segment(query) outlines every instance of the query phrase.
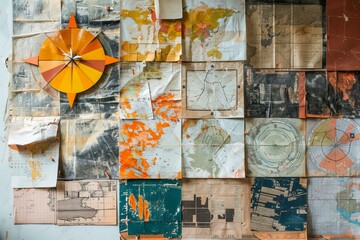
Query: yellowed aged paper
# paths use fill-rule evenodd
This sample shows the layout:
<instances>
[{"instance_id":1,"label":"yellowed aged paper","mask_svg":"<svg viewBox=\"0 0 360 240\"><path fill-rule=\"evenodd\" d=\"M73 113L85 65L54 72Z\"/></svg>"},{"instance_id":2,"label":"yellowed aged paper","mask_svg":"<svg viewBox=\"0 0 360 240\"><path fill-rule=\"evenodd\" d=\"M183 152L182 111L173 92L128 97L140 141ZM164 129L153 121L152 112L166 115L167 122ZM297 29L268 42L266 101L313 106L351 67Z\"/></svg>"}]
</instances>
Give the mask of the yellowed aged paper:
<instances>
[{"instance_id":1,"label":"yellowed aged paper","mask_svg":"<svg viewBox=\"0 0 360 240\"><path fill-rule=\"evenodd\" d=\"M250 226L250 181L247 179L239 180L199 179L193 179L189 180L183 180L182 193L183 219L183 226L182 235L184 239L190 239L194 238L201 239L217 239L222 238L243 239L243 237L251 235Z\"/></svg>"},{"instance_id":2,"label":"yellowed aged paper","mask_svg":"<svg viewBox=\"0 0 360 240\"><path fill-rule=\"evenodd\" d=\"M182 118L240 118L244 117L244 101L243 97L244 93L243 84L243 72L244 66L242 62L213 62L209 63L187 63L182 65Z\"/></svg>"},{"instance_id":3,"label":"yellowed aged paper","mask_svg":"<svg viewBox=\"0 0 360 240\"><path fill-rule=\"evenodd\" d=\"M117 225L117 192L118 186L117 181L97 180L86 180L82 181L59 181L56 191L57 193L57 225Z\"/></svg>"},{"instance_id":4,"label":"yellowed aged paper","mask_svg":"<svg viewBox=\"0 0 360 240\"><path fill-rule=\"evenodd\" d=\"M157 19L181 19L183 16L182 0L155 0L155 7L156 15Z\"/></svg>"},{"instance_id":5,"label":"yellowed aged paper","mask_svg":"<svg viewBox=\"0 0 360 240\"><path fill-rule=\"evenodd\" d=\"M41 189L14 189L14 224L56 224L56 219L55 215L56 207L56 192L54 188L48 189L43 188Z\"/></svg>"},{"instance_id":6,"label":"yellowed aged paper","mask_svg":"<svg viewBox=\"0 0 360 240\"><path fill-rule=\"evenodd\" d=\"M256 68L280 68L284 69L309 68L322 68L323 48L322 5L270 4L247 4L247 28L248 50L248 57L250 64Z\"/></svg>"}]
</instances>

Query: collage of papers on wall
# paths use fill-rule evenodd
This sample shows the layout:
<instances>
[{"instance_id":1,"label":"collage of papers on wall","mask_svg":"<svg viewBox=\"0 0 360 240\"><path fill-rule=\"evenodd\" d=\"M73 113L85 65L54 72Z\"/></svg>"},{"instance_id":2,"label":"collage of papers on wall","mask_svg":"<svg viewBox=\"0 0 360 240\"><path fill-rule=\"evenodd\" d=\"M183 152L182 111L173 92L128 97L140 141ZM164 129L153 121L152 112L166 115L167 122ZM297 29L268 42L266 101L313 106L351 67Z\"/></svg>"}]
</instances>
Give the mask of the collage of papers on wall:
<instances>
[{"instance_id":1,"label":"collage of papers on wall","mask_svg":"<svg viewBox=\"0 0 360 240\"><path fill-rule=\"evenodd\" d=\"M50 224L62 226L87 225L103 225L118 226L120 239L262 239L267 240L290 239L360 239L360 2L350 0L78 0L13 0L13 52L9 65L11 72L8 103L7 140L12 180L15 224Z\"/></svg>"}]
</instances>

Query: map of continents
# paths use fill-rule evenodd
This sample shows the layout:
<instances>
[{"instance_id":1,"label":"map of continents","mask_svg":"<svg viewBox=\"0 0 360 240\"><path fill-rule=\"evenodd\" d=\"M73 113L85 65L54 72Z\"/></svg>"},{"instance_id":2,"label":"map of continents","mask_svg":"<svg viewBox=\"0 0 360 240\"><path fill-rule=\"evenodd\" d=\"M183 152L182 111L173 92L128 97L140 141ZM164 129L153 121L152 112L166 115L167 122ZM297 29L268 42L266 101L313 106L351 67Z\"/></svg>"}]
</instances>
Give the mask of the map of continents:
<instances>
[{"instance_id":1,"label":"map of continents","mask_svg":"<svg viewBox=\"0 0 360 240\"><path fill-rule=\"evenodd\" d=\"M185 61L202 61L206 60L217 61L242 60L246 60L246 49L245 8L244 1L232 0L210 1L205 2L197 0L187 0L184 7L183 26L183 36L184 40L183 44L184 58Z\"/></svg>"}]
</instances>

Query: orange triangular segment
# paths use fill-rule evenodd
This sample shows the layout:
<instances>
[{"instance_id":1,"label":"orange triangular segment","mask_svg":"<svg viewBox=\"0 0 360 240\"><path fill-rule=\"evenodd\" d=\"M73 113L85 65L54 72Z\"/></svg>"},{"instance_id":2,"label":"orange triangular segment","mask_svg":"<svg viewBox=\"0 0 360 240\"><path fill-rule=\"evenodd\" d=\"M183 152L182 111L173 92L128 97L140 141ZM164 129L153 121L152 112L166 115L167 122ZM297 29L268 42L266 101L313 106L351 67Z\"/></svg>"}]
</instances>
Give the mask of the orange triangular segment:
<instances>
[{"instance_id":1,"label":"orange triangular segment","mask_svg":"<svg viewBox=\"0 0 360 240\"><path fill-rule=\"evenodd\" d=\"M107 65L119 62L119 59L109 56L105 56L105 65Z\"/></svg>"},{"instance_id":2,"label":"orange triangular segment","mask_svg":"<svg viewBox=\"0 0 360 240\"><path fill-rule=\"evenodd\" d=\"M69 18L68 28L77 28L77 24L75 18L74 13L72 13L70 19Z\"/></svg>"},{"instance_id":3,"label":"orange triangular segment","mask_svg":"<svg viewBox=\"0 0 360 240\"><path fill-rule=\"evenodd\" d=\"M77 28L78 29L72 29L72 50L76 53L80 53L83 48L87 46L94 40L95 36L89 32L85 30Z\"/></svg>"},{"instance_id":4,"label":"orange triangular segment","mask_svg":"<svg viewBox=\"0 0 360 240\"><path fill-rule=\"evenodd\" d=\"M69 101L70 108L72 108L74 102L76 97L76 93L67 93L68 103Z\"/></svg>"},{"instance_id":5,"label":"orange triangular segment","mask_svg":"<svg viewBox=\"0 0 360 240\"><path fill-rule=\"evenodd\" d=\"M64 69L65 66L66 68L66 63L64 62L63 64L53 68L47 71L41 73L44 78L46 82L50 82L57 74Z\"/></svg>"},{"instance_id":6,"label":"orange triangular segment","mask_svg":"<svg viewBox=\"0 0 360 240\"><path fill-rule=\"evenodd\" d=\"M99 78L91 79L96 75L93 75L90 77L81 70L78 66L74 65L73 71L72 74L72 85L71 92L76 92L74 93L82 92L88 89L94 85L98 79Z\"/></svg>"},{"instance_id":7,"label":"orange triangular segment","mask_svg":"<svg viewBox=\"0 0 360 240\"><path fill-rule=\"evenodd\" d=\"M89 67L97 70L98 71L102 72L104 69L104 60L85 60L81 61L81 64L83 64Z\"/></svg>"},{"instance_id":8,"label":"orange triangular segment","mask_svg":"<svg viewBox=\"0 0 360 240\"><path fill-rule=\"evenodd\" d=\"M37 65L38 67L39 63L39 57L37 56L33 57L32 57L25 59L22 60L22 61L30 64Z\"/></svg>"}]
</instances>

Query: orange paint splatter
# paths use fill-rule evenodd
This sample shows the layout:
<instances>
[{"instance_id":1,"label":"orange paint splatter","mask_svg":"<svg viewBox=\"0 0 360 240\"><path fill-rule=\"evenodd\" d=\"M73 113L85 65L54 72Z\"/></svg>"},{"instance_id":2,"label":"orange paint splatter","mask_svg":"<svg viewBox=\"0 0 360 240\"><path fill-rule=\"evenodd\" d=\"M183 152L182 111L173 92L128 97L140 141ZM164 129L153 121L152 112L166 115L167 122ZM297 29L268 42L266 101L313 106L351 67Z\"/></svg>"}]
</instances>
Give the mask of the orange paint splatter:
<instances>
[{"instance_id":1,"label":"orange paint splatter","mask_svg":"<svg viewBox=\"0 0 360 240\"><path fill-rule=\"evenodd\" d=\"M32 160L28 162L28 165L31 170L31 176L32 180L34 180L41 177L41 165L39 161L37 160Z\"/></svg>"},{"instance_id":2,"label":"orange paint splatter","mask_svg":"<svg viewBox=\"0 0 360 240\"><path fill-rule=\"evenodd\" d=\"M341 91L343 94L343 100L349 100L349 96L347 92L349 90L353 89L353 85L356 83L356 79L354 73L348 72L328 72L327 77L328 75L328 79L333 88L337 90L335 91Z\"/></svg>"},{"instance_id":3,"label":"orange paint splatter","mask_svg":"<svg viewBox=\"0 0 360 240\"><path fill-rule=\"evenodd\" d=\"M192 127L196 125L196 121L194 120L187 120L183 122L182 130L184 134L188 129L190 127Z\"/></svg>"},{"instance_id":4,"label":"orange paint splatter","mask_svg":"<svg viewBox=\"0 0 360 240\"><path fill-rule=\"evenodd\" d=\"M141 158L141 162L142 168L145 170L143 171L147 171L149 168L149 164L145 158Z\"/></svg>"},{"instance_id":5,"label":"orange paint splatter","mask_svg":"<svg viewBox=\"0 0 360 240\"><path fill-rule=\"evenodd\" d=\"M152 164L155 165L156 165L156 162L157 158L155 156L152 160Z\"/></svg>"},{"instance_id":6,"label":"orange paint splatter","mask_svg":"<svg viewBox=\"0 0 360 240\"><path fill-rule=\"evenodd\" d=\"M132 210L135 211L136 211L136 199L134 195L132 194L130 194L129 199L129 205L130 205Z\"/></svg>"},{"instance_id":7,"label":"orange paint splatter","mask_svg":"<svg viewBox=\"0 0 360 240\"><path fill-rule=\"evenodd\" d=\"M346 171L346 169L350 168L353 164L352 162L341 149L334 149L329 152L324 159L320 162L320 166L328 170L332 171L341 172L339 173ZM341 159L337 161L336 162L334 161L329 160L330 159Z\"/></svg>"},{"instance_id":8,"label":"orange paint splatter","mask_svg":"<svg viewBox=\"0 0 360 240\"><path fill-rule=\"evenodd\" d=\"M124 124L120 129L121 133L125 140L120 142L121 149L120 152L120 177L125 179L142 178L150 178L149 174L147 172L150 167L149 163L150 159L143 158L143 151L150 149L159 145L159 141L164 133L164 129L170 127L170 124L166 122L157 122L154 130L149 127L146 123L136 120L129 123Z\"/></svg>"},{"instance_id":9,"label":"orange paint splatter","mask_svg":"<svg viewBox=\"0 0 360 240\"><path fill-rule=\"evenodd\" d=\"M150 215L149 204L147 200L145 200L144 203L144 221L147 222L149 221Z\"/></svg>"},{"instance_id":10,"label":"orange paint splatter","mask_svg":"<svg viewBox=\"0 0 360 240\"><path fill-rule=\"evenodd\" d=\"M343 99L345 100L349 100L349 96L347 93L347 91L352 89L354 84L356 83L356 79L354 73L344 72L339 72L338 75L338 79L337 86L340 91L343 92Z\"/></svg>"},{"instance_id":11,"label":"orange paint splatter","mask_svg":"<svg viewBox=\"0 0 360 240\"><path fill-rule=\"evenodd\" d=\"M165 120L169 120L175 122L179 120L181 112L181 101L175 100L174 99L174 94L170 93L168 93L168 94L157 97L156 99L152 101L153 109L155 114L160 118Z\"/></svg>"},{"instance_id":12,"label":"orange paint splatter","mask_svg":"<svg viewBox=\"0 0 360 240\"><path fill-rule=\"evenodd\" d=\"M156 12L155 12L153 7L149 7L148 9L151 15L151 18L154 23L156 20Z\"/></svg>"},{"instance_id":13,"label":"orange paint splatter","mask_svg":"<svg viewBox=\"0 0 360 240\"><path fill-rule=\"evenodd\" d=\"M141 195L139 195L138 208L139 219L142 220L143 218L144 211L144 207L143 196Z\"/></svg>"}]
</instances>

